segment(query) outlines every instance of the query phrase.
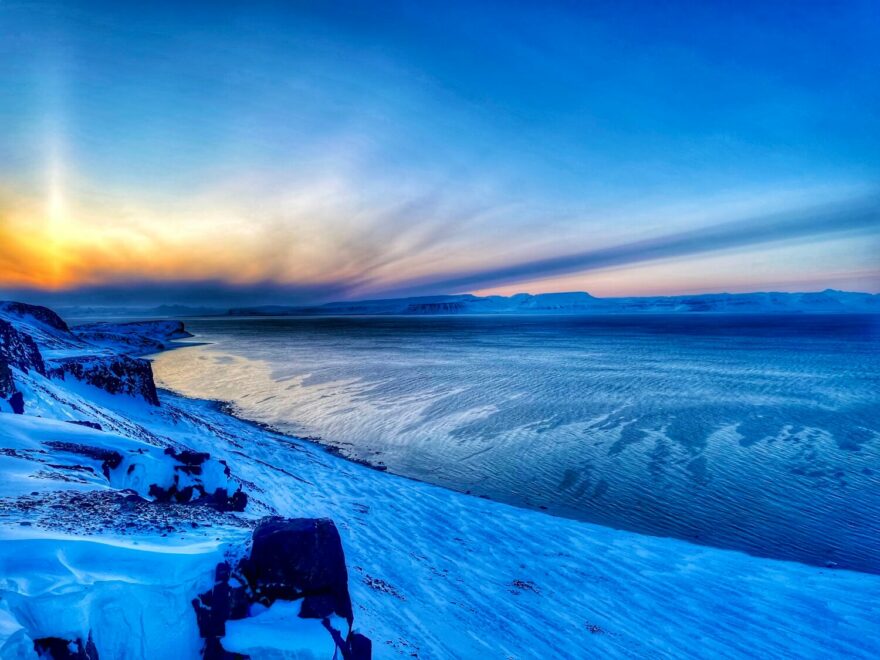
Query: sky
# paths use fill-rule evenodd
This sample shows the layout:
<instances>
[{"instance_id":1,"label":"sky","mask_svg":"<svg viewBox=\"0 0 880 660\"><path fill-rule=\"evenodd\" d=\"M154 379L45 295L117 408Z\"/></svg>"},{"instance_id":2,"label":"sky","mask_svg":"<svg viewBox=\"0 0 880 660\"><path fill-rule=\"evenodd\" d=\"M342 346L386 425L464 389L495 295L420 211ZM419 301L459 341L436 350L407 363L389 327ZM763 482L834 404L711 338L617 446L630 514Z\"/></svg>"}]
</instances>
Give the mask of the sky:
<instances>
[{"instance_id":1,"label":"sky","mask_svg":"<svg viewBox=\"0 0 880 660\"><path fill-rule=\"evenodd\" d=\"M477 294L585 290L601 296L768 290L880 290L880 10L878 2L373 2L121 3L0 0L0 296L64 303L296 304L405 295L473 292Z\"/></svg>"}]
</instances>

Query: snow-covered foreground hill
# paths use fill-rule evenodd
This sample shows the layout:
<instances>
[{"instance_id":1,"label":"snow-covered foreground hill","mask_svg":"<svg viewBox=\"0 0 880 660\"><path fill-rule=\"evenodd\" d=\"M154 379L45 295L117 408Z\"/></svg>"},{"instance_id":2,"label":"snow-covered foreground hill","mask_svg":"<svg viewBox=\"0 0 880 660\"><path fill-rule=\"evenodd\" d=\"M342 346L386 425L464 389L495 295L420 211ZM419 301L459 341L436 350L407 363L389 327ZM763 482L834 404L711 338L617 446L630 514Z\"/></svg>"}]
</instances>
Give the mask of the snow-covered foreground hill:
<instances>
[{"instance_id":1,"label":"snow-covered foreground hill","mask_svg":"<svg viewBox=\"0 0 880 660\"><path fill-rule=\"evenodd\" d=\"M142 369L113 358L120 352L137 352L154 341L167 344L168 327L144 342L119 329L90 327L83 335L1 308L0 317L35 340L47 357L42 369L9 367L20 415L13 414L9 386L0 398L0 657L34 657L36 639L80 640L83 658L95 650L104 658L200 658L206 629L191 601L211 591L224 560L246 577L251 569L235 563L248 552L252 531L265 516L335 520L345 552L355 629L372 639L375 657L466 658L629 657L880 657L880 576L780 562L551 517L388 475L332 456L320 448L231 417L217 403L187 399L161 390L155 403ZM268 607L253 602L245 616L226 621L220 642L226 650L262 657L333 657L334 641L319 624L282 597ZM344 615L338 602L329 625L345 632ZM13 346L16 359L33 355L20 337ZM88 368L59 367L56 362L72 360ZM93 368L96 352L111 361ZM256 562L256 540L249 560Z\"/></svg>"}]
</instances>

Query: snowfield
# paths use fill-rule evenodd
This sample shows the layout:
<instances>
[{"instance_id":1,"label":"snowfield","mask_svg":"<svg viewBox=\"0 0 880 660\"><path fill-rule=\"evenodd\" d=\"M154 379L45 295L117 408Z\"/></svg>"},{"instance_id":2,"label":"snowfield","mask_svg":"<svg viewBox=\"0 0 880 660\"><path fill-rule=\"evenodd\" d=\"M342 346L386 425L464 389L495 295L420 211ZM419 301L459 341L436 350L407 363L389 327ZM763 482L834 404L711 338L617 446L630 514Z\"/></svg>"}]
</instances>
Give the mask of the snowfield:
<instances>
[{"instance_id":1,"label":"snowfield","mask_svg":"<svg viewBox=\"0 0 880 660\"><path fill-rule=\"evenodd\" d=\"M215 566L226 562L233 567L247 554L252 532L266 516L333 519L344 547L355 629L370 638L375 658L717 657L880 658L880 576L768 560L668 539L643 536L515 508L390 475L333 456L320 447L229 416L217 402L191 400L160 389L156 406L134 389L108 383L53 371L53 360L138 353L181 333L184 328L140 329L89 326L81 335L48 318L0 307L0 316L35 340L48 360L44 372L9 363L14 383L24 402L24 415L14 414L6 398L0 408L0 658L34 658L37 639L79 640L85 658L90 648L102 658L202 658L205 639L192 602L216 585ZM319 619L303 619L297 601L281 599L267 607L253 603L244 618L226 622L222 647L251 657L332 658L336 647ZM326 620L345 634L345 615L338 607Z\"/></svg>"}]
</instances>

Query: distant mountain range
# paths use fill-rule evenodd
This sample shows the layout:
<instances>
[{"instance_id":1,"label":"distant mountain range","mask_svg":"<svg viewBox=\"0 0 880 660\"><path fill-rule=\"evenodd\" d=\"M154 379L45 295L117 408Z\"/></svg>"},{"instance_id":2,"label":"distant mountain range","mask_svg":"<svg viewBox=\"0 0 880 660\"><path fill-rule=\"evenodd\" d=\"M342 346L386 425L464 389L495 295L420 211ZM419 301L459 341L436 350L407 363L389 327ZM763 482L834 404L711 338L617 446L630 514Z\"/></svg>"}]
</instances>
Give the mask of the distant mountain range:
<instances>
[{"instance_id":1,"label":"distant mountain range","mask_svg":"<svg viewBox=\"0 0 880 660\"><path fill-rule=\"evenodd\" d=\"M312 306L287 306L271 305L229 309L228 316L408 315L525 314L625 314L660 313L880 313L880 294L837 291L829 289L821 292L795 293L773 292L730 294L725 293L676 296L599 298L584 292L531 294L480 297L468 294L341 302Z\"/></svg>"}]
</instances>

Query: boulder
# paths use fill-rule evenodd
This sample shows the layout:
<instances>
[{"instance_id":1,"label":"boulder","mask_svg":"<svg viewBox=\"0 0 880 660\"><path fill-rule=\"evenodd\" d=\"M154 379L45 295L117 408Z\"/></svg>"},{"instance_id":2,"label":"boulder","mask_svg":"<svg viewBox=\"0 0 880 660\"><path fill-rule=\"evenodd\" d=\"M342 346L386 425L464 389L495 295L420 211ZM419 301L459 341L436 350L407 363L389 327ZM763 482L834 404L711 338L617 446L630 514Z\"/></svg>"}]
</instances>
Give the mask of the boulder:
<instances>
[{"instance_id":1,"label":"boulder","mask_svg":"<svg viewBox=\"0 0 880 660\"><path fill-rule=\"evenodd\" d=\"M268 518L254 529L250 554L240 560L235 568L226 562L216 565L214 587L193 601L200 632L205 641L202 656L208 660L225 660L234 656L223 649L221 639L226 633L226 621L246 619L254 603L270 608L277 600L301 602L299 614L301 618L316 619L326 628L343 660L367 660L372 656L370 639L352 631L353 613L348 587L348 577L341 540L333 522L328 519L298 519ZM337 630L332 623L333 614L348 622L348 631Z\"/></svg>"},{"instance_id":2,"label":"boulder","mask_svg":"<svg viewBox=\"0 0 880 660\"><path fill-rule=\"evenodd\" d=\"M352 623L352 609L347 587L348 579L343 550L338 532L330 519L285 519L275 518L262 523L254 532L250 558L241 563L241 570L254 592L256 600L268 606L277 599L292 600L304 598L301 615L310 618L324 618L334 613Z\"/></svg>"}]
</instances>

